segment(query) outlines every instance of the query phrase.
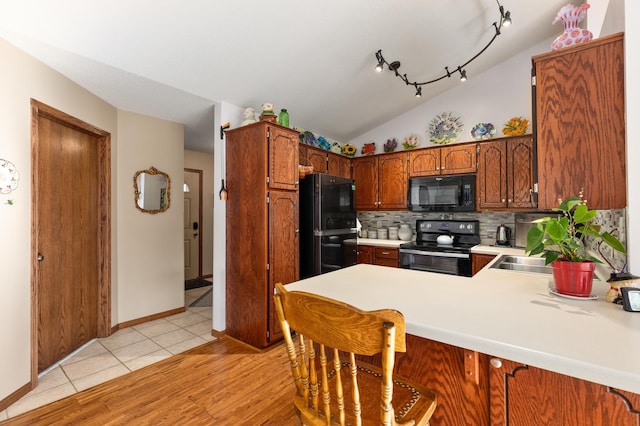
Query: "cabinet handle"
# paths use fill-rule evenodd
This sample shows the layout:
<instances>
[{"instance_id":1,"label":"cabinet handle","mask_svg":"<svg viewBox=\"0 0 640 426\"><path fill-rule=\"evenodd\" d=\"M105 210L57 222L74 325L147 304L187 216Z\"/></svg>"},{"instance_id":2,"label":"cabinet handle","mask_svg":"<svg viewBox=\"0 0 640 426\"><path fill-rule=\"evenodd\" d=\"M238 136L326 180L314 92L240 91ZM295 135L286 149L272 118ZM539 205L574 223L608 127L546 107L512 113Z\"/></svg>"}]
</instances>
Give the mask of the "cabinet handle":
<instances>
[{"instance_id":1,"label":"cabinet handle","mask_svg":"<svg viewBox=\"0 0 640 426\"><path fill-rule=\"evenodd\" d=\"M501 368L502 366L502 362L500 359L496 358L492 358L490 361L491 366L495 368Z\"/></svg>"},{"instance_id":2,"label":"cabinet handle","mask_svg":"<svg viewBox=\"0 0 640 426\"><path fill-rule=\"evenodd\" d=\"M384 254L382 255L388 255L391 253L387 252L384 251L380 253Z\"/></svg>"}]
</instances>

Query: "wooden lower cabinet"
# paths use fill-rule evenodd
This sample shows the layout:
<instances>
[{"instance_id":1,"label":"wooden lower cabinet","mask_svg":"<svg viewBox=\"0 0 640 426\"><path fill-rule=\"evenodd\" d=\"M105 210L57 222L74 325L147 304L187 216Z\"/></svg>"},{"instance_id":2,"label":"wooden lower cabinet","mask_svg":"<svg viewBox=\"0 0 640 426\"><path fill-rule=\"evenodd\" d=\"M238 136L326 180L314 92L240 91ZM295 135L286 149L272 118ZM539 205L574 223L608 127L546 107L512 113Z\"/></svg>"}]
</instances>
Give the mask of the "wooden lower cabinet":
<instances>
[{"instance_id":1,"label":"wooden lower cabinet","mask_svg":"<svg viewBox=\"0 0 640 426\"><path fill-rule=\"evenodd\" d=\"M531 426L545 425L568 426L637 426L640 422L640 395L615 389L583 380L502 359L408 334L407 339L407 352L396 354L395 373L418 382L433 390L437 398L437 406L429 426ZM379 358L374 357L370 362L379 363Z\"/></svg>"},{"instance_id":2,"label":"wooden lower cabinet","mask_svg":"<svg viewBox=\"0 0 640 426\"><path fill-rule=\"evenodd\" d=\"M373 264L382 266L399 267L399 248L362 245L358 245L358 263Z\"/></svg>"},{"instance_id":3,"label":"wooden lower cabinet","mask_svg":"<svg viewBox=\"0 0 640 426\"><path fill-rule=\"evenodd\" d=\"M482 269L495 258L495 255L472 253L471 257L472 263L472 274L474 275Z\"/></svg>"}]
</instances>

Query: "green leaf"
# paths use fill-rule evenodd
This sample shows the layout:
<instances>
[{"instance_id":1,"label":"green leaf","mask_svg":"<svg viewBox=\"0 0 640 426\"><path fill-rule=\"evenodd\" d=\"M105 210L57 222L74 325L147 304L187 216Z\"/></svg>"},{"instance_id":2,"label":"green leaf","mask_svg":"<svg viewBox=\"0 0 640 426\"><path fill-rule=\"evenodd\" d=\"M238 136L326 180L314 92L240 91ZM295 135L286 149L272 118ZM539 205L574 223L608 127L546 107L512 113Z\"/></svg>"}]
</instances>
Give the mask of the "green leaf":
<instances>
[{"instance_id":1,"label":"green leaf","mask_svg":"<svg viewBox=\"0 0 640 426\"><path fill-rule=\"evenodd\" d=\"M546 258L545 259L545 264L549 264L556 260L560 257L560 253L552 251L548 251L544 253L542 257Z\"/></svg>"},{"instance_id":2,"label":"green leaf","mask_svg":"<svg viewBox=\"0 0 640 426\"><path fill-rule=\"evenodd\" d=\"M557 221L552 221L547 224L546 231L550 238L555 241L559 241L565 236L567 232L567 228L561 222Z\"/></svg>"},{"instance_id":3,"label":"green leaf","mask_svg":"<svg viewBox=\"0 0 640 426\"><path fill-rule=\"evenodd\" d=\"M624 254L626 254L626 250L625 248L619 240L609 233L608 232L604 232L601 236L602 240L614 249Z\"/></svg>"},{"instance_id":4,"label":"green leaf","mask_svg":"<svg viewBox=\"0 0 640 426\"><path fill-rule=\"evenodd\" d=\"M566 199L562 201L560 205L560 209L564 211L568 211L572 210L575 206L580 205L582 202L581 198L577 197L578 196L574 196Z\"/></svg>"},{"instance_id":5,"label":"green leaf","mask_svg":"<svg viewBox=\"0 0 640 426\"><path fill-rule=\"evenodd\" d=\"M543 249L544 231L538 227L533 227L528 231L527 238L527 243L525 251L528 252L533 250L539 247L538 254Z\"/></svg>"},{"instance_id":6,"label":"green leaf","mask_svg":"<svg viewBox=\"0 0 640 426\"><path fill-rule=\"evenodd\" d=\"M588 210L587 206L581 203L575 210L573 214L575 221L579 223L585 223L590 221L594 219L596 215L597 211L595 210Z\"/></svg>"}]
</instances>

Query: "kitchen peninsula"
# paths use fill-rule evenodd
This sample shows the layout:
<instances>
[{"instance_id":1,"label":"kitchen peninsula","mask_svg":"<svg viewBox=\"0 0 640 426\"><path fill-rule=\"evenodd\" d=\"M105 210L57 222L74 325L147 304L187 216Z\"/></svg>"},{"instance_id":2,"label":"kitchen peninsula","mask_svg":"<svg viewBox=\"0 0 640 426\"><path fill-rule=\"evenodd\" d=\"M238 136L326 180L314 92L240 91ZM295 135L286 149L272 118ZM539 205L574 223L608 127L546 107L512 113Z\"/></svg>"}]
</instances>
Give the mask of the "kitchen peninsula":
<instances>
[{"instance_id":1,"label":"kitchen peninsula","mask_svg":"<svg viewBox=\"0 0 640 426\"><path fill-rule=\"evenodd\" d=\"M604 301L607 283L594 282L594 293L600 297L596 300L572 300L549 294L550 276L493 269L488 266L471 278L361 264L355 266L290 284L289 290L303 290L340 300L366 310L394 308L405 314L408 353L397 356L396 372L421 381L436 392L439 404L431 425L519 425L523 424L596 425L638 425L640 416L640 315L623 311L621 307Z\"/></svg>"}]
</instances>

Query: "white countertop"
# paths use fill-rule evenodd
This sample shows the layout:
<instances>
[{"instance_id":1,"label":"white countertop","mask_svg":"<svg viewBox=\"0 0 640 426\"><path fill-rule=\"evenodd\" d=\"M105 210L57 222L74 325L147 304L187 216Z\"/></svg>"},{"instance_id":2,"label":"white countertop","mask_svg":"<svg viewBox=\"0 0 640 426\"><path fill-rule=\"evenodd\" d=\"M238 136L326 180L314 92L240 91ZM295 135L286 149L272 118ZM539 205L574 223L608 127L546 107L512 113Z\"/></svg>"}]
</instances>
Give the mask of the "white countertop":
<instances>
[{"instance_id":1,"label":"white countertop","mask_svg":"<svg viewBox=\"0 0 640 426\"><path fill-rule=\"evenodd\" d=\"M367 245L385 247L393 247L398 248L401 244L408 243L409 241L385 239L357 238L357 244L362 245Z\"/></svg>"},{"instance_id":2,"label":"white countertop","mask_svg":"<svg viewBox=\"0 0 640 426\"><path fill-rule=\"evenodd\" d=\"M603 299L608 286L606 282L594 281L594 294L599 295L599 300L574 300L558 297L549 293L550 276L486 268L471 278L363 264L359 264L330 273L306 279L289 285L290 289L304 290L343 301L365 310L394 308L404 313L407 333L609 386L640 394L640 313L624 312L621 306L608 303ZM477 249L490 255L505 252L505 248L485 246Z\"/></svg>"}]
</instances>

